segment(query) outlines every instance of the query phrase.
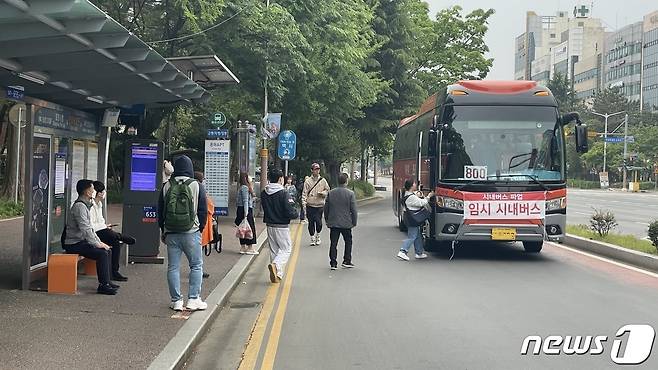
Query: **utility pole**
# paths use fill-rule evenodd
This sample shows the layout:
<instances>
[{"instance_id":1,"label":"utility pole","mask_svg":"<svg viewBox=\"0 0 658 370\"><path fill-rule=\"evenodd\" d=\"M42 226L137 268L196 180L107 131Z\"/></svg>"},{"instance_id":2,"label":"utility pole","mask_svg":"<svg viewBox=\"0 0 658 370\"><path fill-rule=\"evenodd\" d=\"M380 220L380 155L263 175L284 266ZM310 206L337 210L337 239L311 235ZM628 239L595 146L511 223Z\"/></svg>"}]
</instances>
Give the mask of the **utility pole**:
<instances>
[{"instance_id":1,"label":"utility pole","mask_svg":"<svg viewBox=\"0 0 658 370\"><path fill-rule=\"evenodd\" d=\"M626 190L628 189L627 178L627 147L628 141L627 143L628 125L628 118L629 118L628 114L625 115L624 130L624 141L623 162L623 189Z\"/></svg>"},{"instance_id":2,"label":"utility pole","mask_svg":"<svg viewBox=\"0 0 658 370\"><path fill-rule=\"evenodd\" d=\"M261 160L260 186L261 192L264 188L268 181L267 178L268 168L268 154L267 143L266 138L264 134L267 122L268 108L268 83L267 60L266 56L265 65L264 95L264 113L265 121L263 122L262 139L262 148L260 152ZM266 0L266 12L269 7L270 0Z\"/></svg>"},{"instance_id":3,"label":"utility pole","mask_svg":"<svg viewBox=\"0 0 658 370\"><path fill-rule=\"evenodd\" d=\"M605 118L604 133L604 156L603 161L604 159L603 168L603 172L607 172L607 148L608 126L608 118L622 113L625 113L625 111L622 111L611 114L603 114L592 111L591 113Z\"/></svg>"}]
</instances>

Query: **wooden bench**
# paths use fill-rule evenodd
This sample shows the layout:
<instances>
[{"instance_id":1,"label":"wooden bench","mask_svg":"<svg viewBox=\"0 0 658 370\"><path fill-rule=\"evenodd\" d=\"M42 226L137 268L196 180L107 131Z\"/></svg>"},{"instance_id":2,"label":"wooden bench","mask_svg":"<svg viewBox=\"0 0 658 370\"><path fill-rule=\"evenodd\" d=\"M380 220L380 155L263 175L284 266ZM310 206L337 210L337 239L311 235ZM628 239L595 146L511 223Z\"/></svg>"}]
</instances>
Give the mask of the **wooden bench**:
<instances>
[{"instance_id":1,"label":"wooden bench","mask_svg":"<svg viewBox=\"0 0 658 370\"><path fill-rule=\"evenodd\" d=\"M77 254L50 254L48 261L48 293L76 294L77 288L78 262L82 261L83 267L83 275L96 276L96 261L91 259L86 258Z\"/></svg>"}]
</instances>

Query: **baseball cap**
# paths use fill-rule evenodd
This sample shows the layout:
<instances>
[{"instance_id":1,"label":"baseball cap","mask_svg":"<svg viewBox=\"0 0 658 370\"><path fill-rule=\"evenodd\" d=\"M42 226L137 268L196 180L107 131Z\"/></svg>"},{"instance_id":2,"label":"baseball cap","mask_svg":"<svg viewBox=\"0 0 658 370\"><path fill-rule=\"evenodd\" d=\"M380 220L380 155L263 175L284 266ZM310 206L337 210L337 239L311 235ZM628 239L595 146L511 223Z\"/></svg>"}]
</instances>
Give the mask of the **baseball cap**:
<instances>
[{"instance_id":1,"label":"baseball cap","mask_svg":"<svg viewBox=\"0 0 658 370\"><path fill-rule=\"evenodd\" d=\"M311 169L319 169L320 167L321 166L317 163L313 163L311 166Z\"/></svg>"}]
</instances>

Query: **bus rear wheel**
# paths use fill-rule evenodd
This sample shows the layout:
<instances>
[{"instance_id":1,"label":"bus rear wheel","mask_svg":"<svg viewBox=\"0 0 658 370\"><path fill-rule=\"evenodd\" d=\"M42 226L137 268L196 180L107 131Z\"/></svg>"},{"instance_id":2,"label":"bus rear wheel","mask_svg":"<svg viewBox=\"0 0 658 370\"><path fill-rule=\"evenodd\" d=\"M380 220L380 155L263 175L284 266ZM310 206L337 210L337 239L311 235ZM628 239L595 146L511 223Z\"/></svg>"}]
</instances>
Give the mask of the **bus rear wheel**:
<instances>
[{"instance_id":1,"label":"bus rear wheel","mask_svg":"<svg viewBox=\"0 0 658 370\"><path fill-rule=\"evenodd\" d=\"M525 251L529 253L539 253L541 250L543 246L543 242L542 241L536 242L538 241L524 241L523 244Z\"/></svg>"}]
</instances>

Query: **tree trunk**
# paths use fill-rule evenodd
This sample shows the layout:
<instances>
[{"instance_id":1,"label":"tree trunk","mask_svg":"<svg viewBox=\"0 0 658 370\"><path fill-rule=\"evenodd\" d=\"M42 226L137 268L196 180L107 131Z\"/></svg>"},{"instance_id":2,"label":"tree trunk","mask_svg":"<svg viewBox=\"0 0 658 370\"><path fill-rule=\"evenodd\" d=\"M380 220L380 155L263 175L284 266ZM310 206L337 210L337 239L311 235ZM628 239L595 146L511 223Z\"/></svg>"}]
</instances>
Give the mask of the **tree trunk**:
<instances>
[{"instance_id":1,"label":"tree trunk","mask_svg":"<svg viewBox=\"0 0 658 370\"><path fill-rule=\"evenodd\" d=\"M7 150L6 165L7 163L5 177L6 180L0 190L0 197L11 199L14 200L14 193L16 186L18 186L18 199L20 202L23 198L23 192L20 187L23 182L23 178L24 172L23 168L19 168L19 180L17 185L16 182L15 176L16 172L16 137L17 131L14 126L8 124L6 140L9 141L6 146ZM24 137L23 132L21 132L21 136ZM21 163L26 159L23 157ZM21 151L21 157L24 155ZM24 141L21 139L21 143Z\"/></svg>"},{"instance_id":2,"label":"tree trunk","mask_svg":"<svg viewBox=\"0 0 658 370\"><path fill-rule=\"evenodd\" d=\"M350 180L354 180L355 162L353 158L350 163L350 175L349 173Z\"/></svg>"},{"instance_id":3,"label":"tree trunk","mask_svg":"<svg viewBox=\"0 0 658 370\"><path fill-rule=\"evenodd\" d=\"M377 158L378 157L374 156L373 161L373 185L377 185Z\"/></svg>"},{"instance_id":4,"label":"tree trunk","mask_svg":"<svg viewBox=\"0 0 658 370\"><path fill-rule=\"evenodd\" d=\"M326 163L325 161L327 171L329 178L330 186L333 188L337 186L337 180L339 175L340 169L340 164L334 161L327 161Z\"/></svg>"}]
</instances>

